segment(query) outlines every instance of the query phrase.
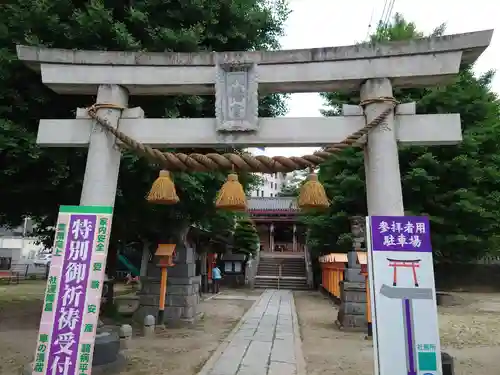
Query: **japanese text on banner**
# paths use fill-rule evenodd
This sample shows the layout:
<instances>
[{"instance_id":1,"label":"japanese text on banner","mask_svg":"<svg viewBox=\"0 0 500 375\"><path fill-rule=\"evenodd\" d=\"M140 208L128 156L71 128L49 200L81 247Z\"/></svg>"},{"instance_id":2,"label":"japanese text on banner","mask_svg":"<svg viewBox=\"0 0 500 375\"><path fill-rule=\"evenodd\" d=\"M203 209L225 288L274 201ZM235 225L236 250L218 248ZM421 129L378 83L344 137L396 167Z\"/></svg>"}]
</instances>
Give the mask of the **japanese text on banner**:
<instances>
[{"instance_id":1,"label":"japanese text on banner","mask_svg":"<svg viewBox=\"0 0 500 375\"><path fill-rule=\"evenodd\" d=\"M69 232L65 252L66 256L63 264L56 311L50 346L50 355L47 369L49 375L75 375L78 364L78 349L84 311L92 250L97 219L95 215L72 215L69 224Z\"/></svg>"},{"instance_id":2,"label":"japanese text on banner","mask_svg":"<svg viewBox=\"0 0 500 375\"><path fill-rule=\"evenodd\" d=\"M82 336L80 340L80 349L78 369L79 369L78 375L90 375L94 342L94 336L98 320L98 304L101 298L104 269L103 257L105 254L110 218L100 217L98 223L95 250L92 254L91 269L89 275L90 283L86 298L87 305L83 321L83 329Z\"/></svg>"},{"instance_id":3,"label":"japanese text on banner","mask_svg":"<svg viewBox=\"0 0 500 375\"><path fill-rule=\"evenodd\" d=\"M374 251L417 251L426 252L431 251L430 238L429 222L427 217L401 216L402 217L392 216L373 216L371 219L371 227L372 239Z\"/></svg>"}]
</instances>

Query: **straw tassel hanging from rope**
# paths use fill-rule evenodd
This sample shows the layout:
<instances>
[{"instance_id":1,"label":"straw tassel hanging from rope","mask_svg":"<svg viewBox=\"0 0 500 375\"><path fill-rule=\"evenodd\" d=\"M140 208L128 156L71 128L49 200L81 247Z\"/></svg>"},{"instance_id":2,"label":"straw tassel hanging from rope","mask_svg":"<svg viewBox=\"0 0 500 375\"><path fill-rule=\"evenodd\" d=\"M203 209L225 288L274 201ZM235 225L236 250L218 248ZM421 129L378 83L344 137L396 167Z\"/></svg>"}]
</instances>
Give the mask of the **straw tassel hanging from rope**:
<instances>
[{"instance_id":1,"label":"straw tassel hanging from rope","mask_svg":"<svg viewBox=\"0 0 500 375\"><path fill-rule=\"evenodd\" d=\"M322 184L318 180L318 176L311 171L307 179L307 180L301 188L298 200L298 205L300 209L325 209L329 207L329 201L324 188Z\"/></svg>"},{"instance_id":2,"label":"straw tassel hanging from rope","mask_svg":"<svg viewBox=\"0 0 500 375\"><path fill-rule=\"evenodd\" d=\"M175 186L170 176L169 171L161 170L158 178L157 178L153 184L151 189L147 197L147 201L151 203L157 204L170 205L175 204L179 202L179 198L176 192Z\"/></svg>"},{"instance_id":3,"label":"straw tassel hanging from rope","mask_svg":"<svg viewBox=\"0 0 500 375\"><path fill-rule=\"evenodd\" d=\"M216 201L215 203L217 208L226 210L231 211L245 211L247 207L247 201L245 193L243 187L238 179L238 175L233 172L229 174L226 181L222 186L217 195Z\"/></svg>"}]
</instances>

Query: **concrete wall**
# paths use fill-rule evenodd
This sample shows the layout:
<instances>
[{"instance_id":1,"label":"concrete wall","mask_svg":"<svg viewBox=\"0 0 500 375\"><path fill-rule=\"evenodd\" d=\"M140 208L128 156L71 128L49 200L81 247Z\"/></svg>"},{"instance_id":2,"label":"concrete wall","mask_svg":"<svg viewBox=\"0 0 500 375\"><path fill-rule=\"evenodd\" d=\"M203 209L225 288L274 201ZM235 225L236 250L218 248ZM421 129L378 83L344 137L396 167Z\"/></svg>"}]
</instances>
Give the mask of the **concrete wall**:
<instances>
[{"instance_id":1,"label":"concrete wall","mask_svg":"<svg viewBox=\"0 0 500 375\"><path fill-rule=\"evenodd\" d=\"M436 286L438 290L450 290L479 291L500 291L500 264L439 264L435 266Z\"/></svg>"},{"instance_id":2,"label":"concrete wall","mask_svg":"<svg viewBox=\"0 0 500 375\"><path fill-rule=\"evenodd\" d=\"M38 253L44 249L43 245L36 244L36 238L24 237L26 238L18 237L14 237L7 236L3 237L0 237L0 249L12 249L12 263L26 262L26 261L34 259Z\"/></svg>"}]
</instances>

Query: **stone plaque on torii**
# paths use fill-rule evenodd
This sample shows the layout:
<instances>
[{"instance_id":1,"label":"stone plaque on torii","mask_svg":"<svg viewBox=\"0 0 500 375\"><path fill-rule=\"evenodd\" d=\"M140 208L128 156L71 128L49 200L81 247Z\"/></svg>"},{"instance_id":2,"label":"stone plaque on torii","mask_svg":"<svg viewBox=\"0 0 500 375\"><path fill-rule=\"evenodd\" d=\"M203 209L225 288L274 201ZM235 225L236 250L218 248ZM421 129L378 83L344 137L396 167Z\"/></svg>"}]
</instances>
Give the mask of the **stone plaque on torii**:
<instances>
[{"instance_id":1,"label":"stone plaque on torii","mask_svg":"<svg viewBox=\"0 0 500 375\"><path fill-rule=\"evenodd\" d=\"M60 94L80 94L97 95L97 104L114 104L114 108L98 108L97 115L124 134L143 145L164 148L191 147L229 147L281 146L286 147L325 146L340 142L359 131L385 111L384 121L356 143L365 148L368 215L404 215L397 143L419 145L447 145L459 143L462 138L459 114L437 114L415 115L415 104L409 103L388 108L386 98L392 98L394 88L434 86L449 83L458 72L460 64L474 62L490 43L492 30L478 32L392 43L298 50L208 53L157 53L65 50L18 46L18 57L30 67L40 71L43 83ZM121 153L115 138L89 117L85 110L78 110L76 119L60 120L46 119L40 121L37 143L43 147L89 147L80 205L114 206ZM360 90L363 106L343 106L343 116L316 118L257 118L258 95L272 93L351 91ZM139 108L126 109L129 95L216 95L216 118L147 119ZM169 279L180 286L190 285L194 276L194 256L181 253L180 258L185 266L178 269L179 274ZM192 298L188 288L179 288L184 306L170 315L171 319L192 319L196 313L196 299ZM292 170L274 158L281 171ZM242 169L251 171L256 169L246 164ZM320 160L310 156L307 160Z\"/></svg>"}]
</instances>

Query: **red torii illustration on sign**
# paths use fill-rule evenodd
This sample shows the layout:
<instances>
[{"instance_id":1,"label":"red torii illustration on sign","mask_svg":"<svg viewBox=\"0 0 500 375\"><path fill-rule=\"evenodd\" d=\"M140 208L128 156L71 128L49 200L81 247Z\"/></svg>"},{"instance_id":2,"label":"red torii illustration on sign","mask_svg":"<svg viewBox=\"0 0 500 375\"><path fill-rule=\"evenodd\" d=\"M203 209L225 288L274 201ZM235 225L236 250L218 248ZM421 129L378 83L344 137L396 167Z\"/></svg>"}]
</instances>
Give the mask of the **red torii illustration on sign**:
<instances>
[{"instance_id":1,"label":"red torii illustration on sign","mask_svg":"<svg viewBox=\"0 0 500 375\"><path fill-rule=\"evenodd\" d=\"M387 258L390 267L393 267L393 286L397 286L397 268L400 267L406 268L410 268L412 269L413 279L415 287L419 286L416 273L416 268L419 268L420 264L418 263L422 260L418 259L412 260L403 260L393 259Z\"/></svg>"}]
</instances>

